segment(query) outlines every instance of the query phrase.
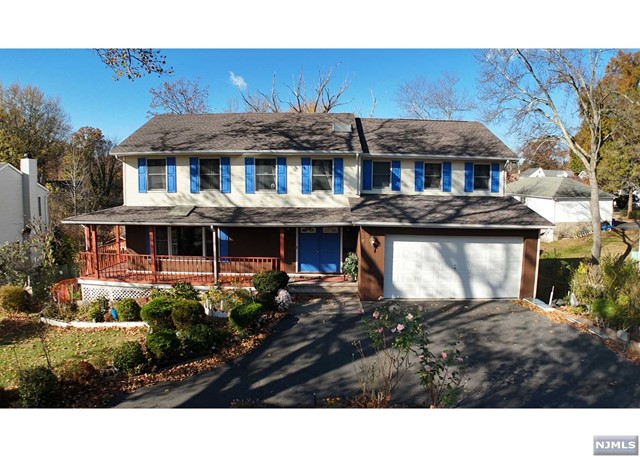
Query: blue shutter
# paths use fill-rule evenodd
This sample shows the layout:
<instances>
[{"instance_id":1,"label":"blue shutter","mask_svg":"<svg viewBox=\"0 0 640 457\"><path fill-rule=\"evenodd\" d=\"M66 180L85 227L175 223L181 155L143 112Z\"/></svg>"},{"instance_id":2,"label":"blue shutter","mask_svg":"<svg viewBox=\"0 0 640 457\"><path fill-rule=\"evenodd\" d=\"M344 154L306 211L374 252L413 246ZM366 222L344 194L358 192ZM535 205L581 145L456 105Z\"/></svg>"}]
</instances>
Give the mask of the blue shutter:
<instances>
[{"instance_id":1,"label":"blue shutter","mask_svg":"<svg viewBox=\"0 0 640 457\"><path fill-rule=\"evenodd\" d=\"M277 194L287 194L287 179L286 157L279 157L276 159L277 163Z\"/></svg>"},{"instance_id":2,"label":"blue shutter","mask_svg":"<svg viewBox=\"0 0 640 457\"><path fill-rule=\"evenodd\" d=\"M302 194L311 194L311 158L301 158L302 172Z\"/></svg>"},{"instance_id":3,"label":"blue shutter","mask_svg":"<svg viewBox=\"0 0 640 457\"><path fill-rule=\"evenodd\" d=\"M362 186L362 190L372 190L372 160L363 160L362 166L363 164Z\"/></svg>"},{"instance_id":4,"label":"blue shutter","mask_svg":"<svg viewBox=\"0 0 640 457\"><path fill-rule=\"evenodd\" d=\"M442 171L443 175L442 180L442 190L445 192L451 192L452 176L452 169L451 162L443 162L442 167Z\"/></svg>"},{"instance_id":5,"label":"blue shutter","mask_svg":"<svg viewBox=\"0 0 640 457\"><path fill-rule=\"evenodd\" d=\"M225 231L228 229L220 227L219 230L219 243L220 251L219 256L222 257L228 257L229 255L229 237L227 232Z\"/></svg>"},{"instance_id":6,"label":"blue shutter","mask_svg":"<svg viewBox=\"0 0 640 457\"><path fill-rule=\"evenodd\" d=\"M422 192L424 189L424 162L420 161L415 161L415 192Z\"/></svg>"},{"instance_id":7,"label":"blue shutter","mask_svg":"<svg viewBox=\"0 0 640 457\"><path fill-rule=\"evenodd\" d=\"M245 194L251 194L255 193L255 189L254 166L254 158L245 158Z\"/></svg>"},{"instance_id":8,"label":"blue shutter","mask_svg":"<svg viewBox=\"0 0 640 457\"><path fill-rule=\"evenodd\" d=\"M221 165L220 173L221 175L221 189L220 189L222 193L231 193L231 180L230 157L221 157L220 161Z\"/></svg>"},{"instance_id":9,"label":"blue shutter","mask_svg":"<svg viewBox=\"0 0 640 457\"><path fill-rule=\"evenodd\" d=\"M195 193L199 192L199 159L196 157L192 157L189 159L190 163L190 192Z\"/></svg>"},{"instance_id":10,"label":"blue shutter","mask_svg":"<svg viewBox=\"0 0 640 457\"><path fill-rule=\"evenodd\" d=\"M391 161L391 191L399 191L401 188L401 168L400 161Z\"/></svg>"},{"instance_id":11,"label":"blue shutter","mask_svg":"<svg viewBox=\"0 0 640 457\"><path fill-rule=\"evenodd\" d=\"M333 180L334 178L334 194L344 194L343 177L343 158L335 158L334 161Z\"/></svg>"},{"instance_id":12,"label":"blue shutter","mask_svg":"<svg viewBox=\"0 0 640 457\"><path fill-rule=\"evenodd\" d=\"M491 166L491 192L499 192L500 172L500 165L497 163L492 163Z\"/></svg>"},{"instance_id":13,"label":"blue shutter","mask_svg":"<svg viewBox=\"0 0 640 457\"><path fill-rule=\"evenodd\" d=\"M170 193L176 193L176 161L175 157L167 157L166 161L167 167L167 191Z\"/></svg>"},{"instance_id":14,"label":"blue shutter","mask_svg":"<svg viewBox=\"0 0 640 457\"><path fill-rule=\"evenodd\" d=\"M467 192L472 192L473 190L473 163L471 162L465 162L464 177L464 191Z\"/></svg>"},{"instance_id":15,"label":"blue shutter","mask_svg":"<svg viewBox=\"0 0 640 457\"><path fill-rule=\"evenodd\" d=\"M139 193L147 193L147 173L146 158L138 158L138 177Z\"/></svg>"}]
</instances>

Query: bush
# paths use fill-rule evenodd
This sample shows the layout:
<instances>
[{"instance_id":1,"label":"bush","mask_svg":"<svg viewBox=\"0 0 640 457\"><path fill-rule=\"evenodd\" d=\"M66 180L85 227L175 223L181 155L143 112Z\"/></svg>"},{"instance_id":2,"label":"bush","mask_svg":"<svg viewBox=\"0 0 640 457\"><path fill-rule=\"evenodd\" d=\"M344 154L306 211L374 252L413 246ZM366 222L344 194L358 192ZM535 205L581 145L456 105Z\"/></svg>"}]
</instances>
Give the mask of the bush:
<instances>
[{"instance_id":1,"label":"bush","mask_svg":"<svg viewBox=\"0 0 640 457\"><path fill-rule=\"evenodd\" d=\"M355 253L352 252L347 255L342 265L342 272L346 275L353 281L357 280L358 268L358 259Z\"/></svg>"},{"instance_id":2,"label":"bush","mask_svg":"<svg viewBox=\"0 0 640 457\"><path fill-rule=\"evenodd\" d=\"M245 330L252 329L256 327L264 311L264 307L261 303L255 302L250 303L238 306L231 311L229 315L229 321L232 326L238 330Z\"/></svg>"},{"instance_id":3,"label":"bush","mask_svg":"<svg viewBox=\"0 0 640 457\"><path fill-rule=\"evenodd\" d=\"M620 210L619 213L620 217L627 217L627 214L628 212L625 208L624 210Z\"/></svg>"},{"instance_id":4,"label":"bush","mask_svg":"<svg viewBox=\"0 0 640 457\"><path fill-rule=\"evenodd\" d=\"M79 311L77 303L73 302L61 302L59 303L54 303L47 306L42 310L42 314L44 317L68 321L74 320L78 315L78 311Z\"/></svg>"},{"instance_id":5,"label":"bush","mask_svg":"<svg viewBox=\"0 0 640 457\"><path fill-rule=\"evenodd\" d=\"M211 307L217 310L224 311L229 311L241 304L249 303L253 301L253 298L249 290L240 287L225 290L218 286L208 290L206 296L209 301Z\"/></svg>"},{"instance_id":6,"label":"bush","mask_svg":"<svg viewBox=\"0 0 640 457\"><path fill-rule=\"evenodd\" d=\"M0 306L8 311L17 312L28 312L30 309L30 304L29 295L22 287L14 285L8 284L0 287Z\"/></svg>"},{"instance_id":7,"label":"bush","mask_svg":"<svg viewBox=\"0 0 640 457\"><path fill-rule=\"evenodd\" d=\"M116 303L115 307L119 321L125 321L129 322L134 321L138 321L141 319L140 314L141 308L139 304L133 299L129 298L125 298Z\"/></svg>"},{"instance_id":8,"label":"bush","mask_svg":"<svg viewBox=\"0 0 640 457\"><path fill-rule=\"evenodd\" d=\"M627 214L627 217L631 219L636 220L640 219L640 210L633 210Z\"/></svg>"},{"instance_id":9,"label":"bush","mask_svg":"<svg viewBox=\"0 0 640 457\"><path fill-rule=\"evenodd\" d=\"M99 322L104 322L104 315L109 312L109 300L105 297L100 297L95 300L89 303L87 310L87 317L90 321Z\"/></svg>"},{"instance_id":10,"label":"bush","mask_svg":"<svg viewBox=\"0 0 640 457\"><path fill-rule=\"evenodd\" d=\"M61 402L61 390L57 378L51 370L45 366L39 366L26 369L20 373L18 383L18 389L21 405L26 408L43 408L60 406Z\"/></svg>"},{"instance_id":11,"label":"bush","mask_svg":"<svg viewBox=\"0 0 640 457\"><path fill-rule=\"evenodd\" d=\"M268 306L274 305L273 304L275 297L279 289L286 289L290 277L285 272L273 270L259 272L252 277L252 285L256 290L258 297L258 301Z\"/></svg>"},{"instance_id":12,"label":"bush","mask_svg":"<svg viewBox=\"0 0 640 457\"><path fill-rule=\"evenodd\" d=\"M175 302L171 313L171 317L174 325L178 330L186 330L202 322L205 316L204 309L202 305L198 301L183 299Z\"/></svg>"},{"instance_id":13,"label":"bush","mask_svg":"<svg viewBox=\"0 0 640 457\"><path fill-rule=\"evenodd\" d=\"M174 331L164 329L148 334L146 341L147 350L159 361L170 359L177 354L180 346L180 342L177 337Z\"/></svg>"},{"instance_id":14,"label":"bush","mask_svg":"<svg viewBox=\"0 0 640 457\"><path fill-rule=\"evenodd\" d=\"M66 382L83 385L90 385L97 377L98 373L94 366L90 363L85 361L68 361L63 364L59 377L61 381Z\"/></svg>"},{"instance_id":15,"label":"bush","mask_svg":"<svg viewBox=\"0 0 640 457\"><path fill-rule=\"evenodd\" d=\"M188 282L180 282L180 281L173 284L173 288L172 293L175 298L182 298L182 299L199 301L200 297L198 291L194 288L192 284Z\"/></svg>"},{"instance_id":16,"label":"bush","mask_svg":"<svg viewBox=\"0 0 640 457\"><path fill-rule=\"evenodd\" d=\"M138 373L142 372L147 362L140 343L136 341L127 341L124 342L114 350L114 357L113 366L119 370L126 372Z\"/></svg>"},{"instance_id":17,"label":"bush","mask_svg":"<svg viewBox=\"0 0 640 457\"><path fill-rule=\"evenodd\" d=\"M140 313L142 318L152 329L154 331L166 329L170 330L174 330L175 328L172 318L172 312L175 302L173 299L166 297L156 297L143 306Z\"/></svg>"},{"instance_id":18,"label":"bush","mask_svg":"<svg viewBox=\"0 0 640 457\"><path fill-rule=\"evenodd\" d=\"M185 330L178 332L178 336L181 341L183 348L187 351L193 354L202 354L222 345L227 336L226 332L224 330L202 323L193 326Z\"/></svg>"}]
</instances>

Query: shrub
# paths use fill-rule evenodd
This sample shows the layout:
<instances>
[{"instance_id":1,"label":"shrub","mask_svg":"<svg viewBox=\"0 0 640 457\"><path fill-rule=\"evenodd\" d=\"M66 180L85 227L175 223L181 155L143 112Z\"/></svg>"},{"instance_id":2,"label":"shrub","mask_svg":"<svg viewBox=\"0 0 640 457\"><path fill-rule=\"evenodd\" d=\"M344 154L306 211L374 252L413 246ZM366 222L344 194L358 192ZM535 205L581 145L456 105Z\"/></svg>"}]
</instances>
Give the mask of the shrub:
<instances>
[{"instance_id":1,"label":"shrub","mask_svg":"<svg viewBox=\"0 0 640 457\"><path fill-rule=\"evenodd\" d=\"M98 373L94 366L90 363L85 361L68 361L65 362L59 375L61 381L69 382L82 385L90 385L96 378Z\"/></svg>"},{"instance_id":2,"label":"shrub","mask_svg":"<svg viewBox=\"0 0 640 457\"><path fill-rule=\"evenodd\" d=\"M68 321L73 320L77 317L78 313L78 307L77 303L73 302L60 302L50 304L43 309L42 312L43 316L48 318L64 320Z\"/></svg>"},{"instance_id":3,"label":"shrub","mask_svg":"<svg viewBox=\"0 0 640 457\"><path fill-rule=\"evenodd\" d=\"M620 217L627 217L627 214L628 212L625 208L624 210L620 210L619 213Z\"/></svg>"},{"instance_id":4,"label":"shrub","mask_svg":"<svg viewBox=\"0 0 640 457\"><path fill-rule=\"evenodd\" d=\"M286 289L290 277L285 272L273 270L259 272L252 277L252 286L256 289L258 297L258 301L268 306L272 305L275 297L279 289Z\"/></svg>"},{"instance_id":5,"label":"shrub","mask_svg":"<svg viewBox=\"0 0 640 457\"><path fill-rule=\"evenodd\" d=\"M352 252L347 255L342 265L342 272L346 275L353 281L357 280L358 268L358 259L355 253Z\"/></svg>"},{"instance_id":6,"label":"shrub","mask_svg":"<svg viewBox=\"0 0 640 457\"><path fill-rule=\"evenodd\" d=\"M277 294L274 301L278 311L283 312L287 312L292 303L292 299L290 293L285 289L280 289Z\"/></svg>"},{"instance_id":7,"label":"shrub","mask_svg":"<svg viewBox=\"0 0 640 457\"><path fill-rule=\"evenodd\" d=\"M125 341L114 350L114 357L113 366L119 370L127 372L133 372L137 373L142 372L147 362L140 343L136 341Z\"/></svg>"},{"instance_id":8,"label":"shrub","mask_svg":"<svg viewBox=\"0 0 640 457\"><path fill-rule=\"evenodd\" d=\"M253 301L253 298L250 291L241 287L225 290L218 286L208 290L206 296L212 308L223 311L229 311L241 304L249 303Z\"/></svg>"},{"instance_id":9,"label":"shrub","mask_svg":"<svg viewBox=\"0 0 640 457\"><path fill-rule=\"evenodd\" d=\"M200 323L189 328L178 332L178 336L185 350L194 354L199 354L207 352L222 345L227 336L225 331L223 330L206 324Z\"/></svg>"},{"instance_id":10,"label":"shrub","mask_svg":"<svg viewBox=\"0 0 640 457\"><path fill-rule=\"evenodd\" d=\"M175 329L172 318L172 312L175 302L173 299L166 297L156 297L143 306L140 313L143 320L151 327L154 332L158 330L166 329L173 330Z\"/></svg>"},{"instance_id":11,"label":"shrub","mask_svg":"<svg viewBox=\"0 0 640 457\"><path fill-rule=\"evenodd\" d=\"M627 214L627 217L631 219L636 220L640 219L640 210L633 210Z\"/></svg>"},{"instance_id":12,"label":"shrub","mask_svg":"<svg viewBox=\"0 0 640 457\"><path fill-rule=\"evenodd\" d=\"M100 297L95 300L89 303L87 310L87 318L92 321L99 322L103 322L105 314L109 313L109 300L105 297Z\"/></svg>"},{"instance_id":13,"label":"shrub","mask_svg":"<svg viewBox=\"0 0 640 457\"><path fill-rule=\"evenodd\" d=\"M261 303L255 302L250 303L238 306L231 311L229 315L229 321L232 326L238 330L248 330L256 327L264 311L264 307Z\"/></svg>"},{"instance_id":14,"label":"shrub","mask_svg":"<svg viewBox=\"0 0 640 457\"><path fill-rule=\"evenodd\" d=\"M8 284L0 287L0 306L8 311L19 312L28 312L30 303L29 295L22 287L14 285Z\"/></svg>"},{"instance_id":15,"label":"shrub","mask_svg":"<svg viewBox=\"0 0 640 457\"><path fill-rule=\"evenodd\" d=\"M18 383L18 389L21 405L26 408L43 408L60 406L61 400L61 390L57 378L51 370L45 366L39 366L26 369L20 373Z\"/></svg>"},{"instance_id":16,"label":"shrub","mask_svg":"<svg viewBox=\"0 0 640 457\"><path fill-rule=\"evenodd\" d=\"M204 319L205 315L203 306L198 301L183 299L181 300L177 300L174 305L171 313L171 317L174 325L178 330L185 330L199 323Z\"/></svg>"},{"instance_id":17,"label":"shrub","mask_svg":"<svg viewBox=\"0 0 640 457\"><path fill-rule=\"evenodd\" d=\"M138 321L141 319L140 314L141 308L139 304L133 299L129 298L125 298L116 303L115 307L119 321L125 321L129 322L134 321Z\"/></svg>"},{"instance_id":18,"label":"shrub","mask_svg":"<svg viewBox=\"0 0 640 457\"><path fill-rule=\"evenodd\" d=\"M164 360L169 359L175 356L180 347L180 343L175 333L171 330L164 329L148 334L146 341L146 346L149 352L158 360Z\"/></svg>"},{"instance_id":19,"label":"shrub","mask_svg":"<svg viewBox=\"0 0 640 457\"><path fill-rule=\"evenodd\" d=\"M192 284L188 282L180 282L180 281L173 284L172 293L174 297L189 300L193 300L198 301L200 297L198 291L194 288Z\"/></svg>"}]
</instances>

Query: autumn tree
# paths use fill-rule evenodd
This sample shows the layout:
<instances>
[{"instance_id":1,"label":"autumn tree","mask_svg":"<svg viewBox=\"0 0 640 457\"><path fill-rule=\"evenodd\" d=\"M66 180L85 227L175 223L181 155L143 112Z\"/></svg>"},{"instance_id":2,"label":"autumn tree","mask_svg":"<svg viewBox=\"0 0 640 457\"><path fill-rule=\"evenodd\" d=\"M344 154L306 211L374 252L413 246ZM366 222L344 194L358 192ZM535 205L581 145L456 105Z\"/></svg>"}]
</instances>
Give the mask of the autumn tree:
<instances>
[{"instance_id":1,"label":"autumn tree","mask_svg":"<svg viewBox=\"0 0 640 457\"><path fill-rule=\"evenodd\" d=\"M523 160L521 168L524 170L531 168L556 169L562 169L566 166L569 156L569 151L557 137L543 137L526 140L520 150L520 155Z\"/></svg>"},{"instance_id":2,"label":"autumn tree","mask_svg":"<svg viewBox=\"0 0 640 457\"><path fill-rule=\"evenodd\" d=\"M516 133L525 138L546 137L556 137L581 161L587 171L591 190L590 204L593 233L591 255L593 264L599 263L602 245L597 166L602 146L610 134L603 130L603 121L609 108L607 104L611 91L599 84L604 54L601 50L550 49L501 49L485 51L481 57L482 73L480 81L482 98L486 103L485 119L490 122L507 121L510 133ZM578 142L575 136L580 118L587 133L587 142Z\"/></svg>"},{"instance_id":3,"label":"autumn tree","mask_svg":"<svg viewBox=\"0 0 640 457\"><path fill-rule=\"evenodd\" d=\"M463 113L474 110L476 105L470 96L463 90L457 88L460 78L457 74L443 70L440 78L434 81L429 81L424 76L419 76L412 80L404 83L397 90L395 96L396 103L405 117L419 119L444 119L448 120L461 119Z\"/></svg>"},{"instance_id":4,"label":"autumn tree","mask_svg":"<svg viewBox=\"0 0 640 457\"><path fill-rule=\"evenodd\" d=\"M144 48L97 48L95 51L104 64L114 72L114 79L118 80L125 75L128 80L134 80L149 74L166 75L170 75L174 72L172 67L167 67L166 58L159 50Z\"/></svg>"},{"instance_id":5,"label":"autumn tree","mask_svg":"<svg viewBox=\"0 0 640 457\"><path fill-rule=\"evenodd\" d=\"M211 112L211 109L208 104L209 92L209 87L200 85L199 80L192 81L181 78L174 81L166 81L158 87L150 89L150 93L152 96L148 113L151 116L164 113L179 114L201 114Z\"/></svg>"}]
</instances>

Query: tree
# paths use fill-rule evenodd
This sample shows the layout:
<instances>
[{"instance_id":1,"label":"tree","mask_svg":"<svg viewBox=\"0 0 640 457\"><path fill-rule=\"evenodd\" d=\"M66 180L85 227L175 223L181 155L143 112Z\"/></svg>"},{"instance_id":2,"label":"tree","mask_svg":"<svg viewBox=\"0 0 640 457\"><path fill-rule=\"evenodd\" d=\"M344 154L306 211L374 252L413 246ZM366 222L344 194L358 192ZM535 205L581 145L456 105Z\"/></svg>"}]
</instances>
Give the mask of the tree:
<instances>
[{"instance_id":1,"label":"tree","mask_svg":"<svg viewBox=\"0 0 640 457\"><path fill-rule=\"evenodd\" d=\"M157 88L149 89L152 96L148 113L151 116L164 113L181 114L202 114L212 111L208 104L209 92L209 86L201 87L198 80L191 81L181 78L171 82L165 82Z\"/></svg>"},{"instance_id":2,"label":"tree","mask_svg":"<svg viewBox=\"0 0 640 457\"><path fill-rule=\"evenodd\" d=\"M107 67L114 71L114 79L119 80L122 76L126 76L130 80L134 80L140 78L146 74L169 75L173 74L173 67L166 68L166 57L158 50L139 48L101 48L95 50L102 61Z\"/></svg>"},{"instance_id":3,"label":"tree","mask_svg":"<svg viewBox=\"0 0 640 457\"><path fill-rule=\"evenodd\" d=\"M569 152L562 142L556 137L544 137L527 140L521 148L520 155L524 160L522 164L522 169L534 168L553 169L562 169L566 166L569 156Z\"/></svg>"},{"instance_id":4,"label":"tree","mask_svg":"<svg viewBox=\"0 0 640 457\"><path fill-rule=\"evenodd\" d=\"M402 84L396 92L395 101L402 111L402 115L409 118L422 119L441 119L452 120L461 118L462 113L476 109L475 104L465 91L457 91L456 86L460 80L459 76L454 73L443 71L441 76L438 80L431 82L421 76Z\"/></svg>"},{"instance_id":5,"label":"tree","mask_svg":"<svg viewBox=\"0 0 640 457\"><path fill-rule=\"evenodd\" d=\"M592 220L593 239L591 252L592 262L598 265L601 254L602 243L599 204L599 192L596 168L602 146L609 134L603 131L603 119L608 109L607 99L612 93L599 84L601 66L604 56L603 50L541 49L501 49L485 51L481 59L482 71L481 82L482 100L488 102L485 118L488 122L508 120L510 133L518 133L522 136L531 135L535 137L557 137L581 161L588 173L591 191L590 204ZM577 129L571 125L577 123L581 118L587 135L587 141L583 143L577 141L575 135Z\"/></svg>"},{"instance_id":6,"label":"tree","mask_svg":"<svg viewBox=\"0 0 640 457\"><path fill-rule=\"evenodd\" d=\"M39 160L38 175L40 182L44 182L46 178L54 174L64 149L64 145L70 130L67 114L63 110L58 98L47 98L38 88L29 85L22 87L18 84L13 84L5 88L0 82L0 161L8 162L18 168L21 157L28 156Z\"/></svg>"}]
</instances>

